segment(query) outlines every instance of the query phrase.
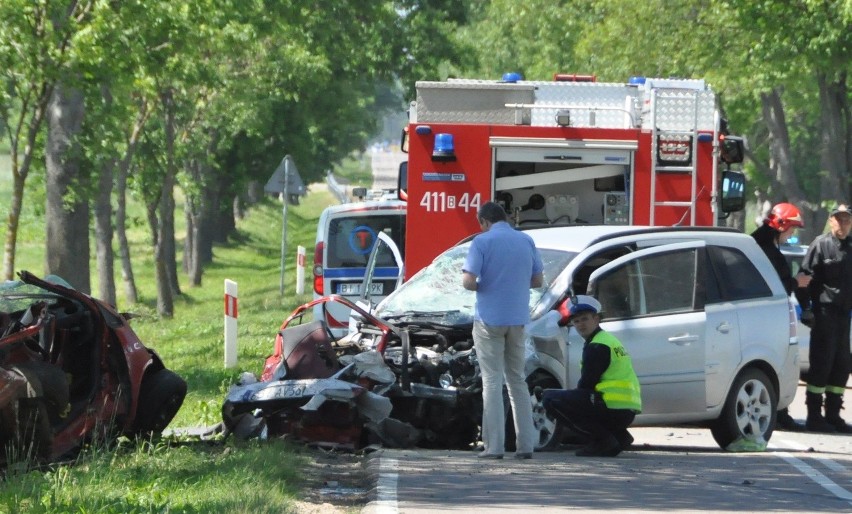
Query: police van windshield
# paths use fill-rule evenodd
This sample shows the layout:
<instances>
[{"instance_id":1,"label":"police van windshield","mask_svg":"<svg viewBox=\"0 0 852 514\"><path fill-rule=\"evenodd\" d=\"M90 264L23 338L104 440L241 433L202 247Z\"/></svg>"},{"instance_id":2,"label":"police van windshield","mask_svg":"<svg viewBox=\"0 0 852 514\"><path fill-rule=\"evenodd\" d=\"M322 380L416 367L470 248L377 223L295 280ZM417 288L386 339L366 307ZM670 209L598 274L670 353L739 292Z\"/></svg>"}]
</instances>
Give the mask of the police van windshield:
<instances>
[{"instance_id":1,"label":"police van windshield","mask_svg":"<svg viewBox=\"0 0 852 514\"><path fill-rule=\"evenodd\" d=\"M373 247L377 239L378 232L385 232L396 244L404 257L405 214L390 214L386 215L375 215L351 216L331 220L328 230L326 268L365 267ZM377 267L396 267L392 255L388 252L381 252L378 257Z\"/></svg>"}]
</instances>

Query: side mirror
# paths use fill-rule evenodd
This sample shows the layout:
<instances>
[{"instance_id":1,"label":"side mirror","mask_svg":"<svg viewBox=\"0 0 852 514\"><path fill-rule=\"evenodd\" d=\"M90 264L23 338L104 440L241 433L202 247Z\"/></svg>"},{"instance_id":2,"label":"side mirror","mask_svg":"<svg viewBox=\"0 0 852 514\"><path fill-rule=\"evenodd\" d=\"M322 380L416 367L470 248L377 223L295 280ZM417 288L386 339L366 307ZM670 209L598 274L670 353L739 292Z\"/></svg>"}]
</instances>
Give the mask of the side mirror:
<instances>
[{"instance_id":1,"label":"side mirror","mask_svg":"<svg viewBox=\"0 0 852 514\"><path fill-rule=\"evenodd\" d=\"M404 126L402 130L401 138L400 143L400 148L403 153L408 153L409 149L409 135L408 126Z\"/></svg>"},{"instance_id":2,"label":"side mirror","mask_svg":"<svg viewBox=\"0 0 852 514\"><path fill-rule=\"evenodd\" d=\"M743 162L745 154L745 142L744 138L736 136L724 135L722 137L720 146L721 152L721 160L727 164L734 164Z\"/></svg>"},{"instance_id":3,"label":"side mirror","mask_svg":"<svg viewBox=\"0 0 852 514\"><path fill-rule=\"evenodd\" d=\"M720 210L724 213L728 213L742 210L745 206L745 175L739 171L727 170L723 172L722 180Z\"/></svg>"},{"instance_id":4,"label":"side mirror","mask_svg":"<svg viewBox=\"0 0 852 514\"><path fill-rule=\"evenodd\" d=\"M400 163L399 167L397 185L397 195L400 200L407 200L407 183L408 161L404 161Z\"/></svg>"}]
</instances>

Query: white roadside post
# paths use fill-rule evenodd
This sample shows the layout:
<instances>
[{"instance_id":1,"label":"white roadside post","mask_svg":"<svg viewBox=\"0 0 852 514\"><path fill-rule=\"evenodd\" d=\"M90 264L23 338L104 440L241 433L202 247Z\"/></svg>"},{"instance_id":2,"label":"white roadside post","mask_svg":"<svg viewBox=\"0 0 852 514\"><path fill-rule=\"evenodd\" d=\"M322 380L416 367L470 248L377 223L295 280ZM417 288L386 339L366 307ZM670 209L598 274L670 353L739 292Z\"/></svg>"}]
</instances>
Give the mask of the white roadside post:
<instances>
[{"instance_id":1,"label":"white roadside post","mask_svg":"<svg viewBox=\"0 0 852 514\"><path fill-rule=\"evenodd\" d=\"M238 292L237 283L231 280L225 279L224 284L224 364L225 368L232 368L236 366L237 362L237 328L238 306Z\"/></svg>"},{"instance_id":2,"label":"white roadside post","mask_svg":"<svg viewBox=\"0 0 852 514\"><path fill-rule=\"evenodd\" d=\"M304 294L305 286L304 287L305 273L306 248L301 245L297 247L297 256L296 279L296 294L300 295Z\"/></svg>"}]
</instances>

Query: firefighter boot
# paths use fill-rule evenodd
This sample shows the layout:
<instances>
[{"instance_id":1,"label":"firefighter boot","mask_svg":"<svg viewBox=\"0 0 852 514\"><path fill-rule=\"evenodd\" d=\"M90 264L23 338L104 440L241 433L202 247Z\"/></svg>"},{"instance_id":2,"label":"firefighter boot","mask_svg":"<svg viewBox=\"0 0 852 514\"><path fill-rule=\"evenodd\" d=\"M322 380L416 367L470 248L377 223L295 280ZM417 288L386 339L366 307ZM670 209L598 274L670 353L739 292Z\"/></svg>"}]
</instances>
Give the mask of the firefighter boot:
<instances>
[{"instance_id":1,"label":"firefighter boot","mask_svg":"<svg viewBox=\"0 0 852 514\"><path fill-rule=\"evenodd\" d=\"M843 398L840 394L832 393L826 393L825 408L825 421L834 426L837 433L852 434L852 426L848 425L840 415L840 411L843 407Z\"/></svg>"},{"instance_id":2,"label":"firefighter boot","mask_svg":"<svg viewBox=\"0 0 852 514\"><path fill-rule=\"evenodd\" d=\"M833 433L836 431L834 425L828 423L822 415L822 402L823 404L822 394L806 392L806 404L808 413L806 423L806 429L811 432L828 433Z\"/></svg>"}]
</instances>

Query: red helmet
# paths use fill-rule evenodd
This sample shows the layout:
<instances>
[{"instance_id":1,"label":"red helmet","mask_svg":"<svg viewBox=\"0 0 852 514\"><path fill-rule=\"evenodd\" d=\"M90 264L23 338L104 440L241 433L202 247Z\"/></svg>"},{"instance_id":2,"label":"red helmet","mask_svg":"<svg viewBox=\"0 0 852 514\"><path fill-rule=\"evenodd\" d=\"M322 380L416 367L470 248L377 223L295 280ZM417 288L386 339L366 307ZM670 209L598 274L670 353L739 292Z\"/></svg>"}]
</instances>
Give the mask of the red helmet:
<instances>
[{"instance_id":1,"label":"red helmet","mask_svg":"<svg viewBox=\"0 0 852 514\"><path fill-rule=\"evenodd\" d=\"M800 210L792 204L788 203L779 203L773 207L767 219L767 223L779 232L783 232L792 227L804 227Z\"/></svg>"}]
</instances>

